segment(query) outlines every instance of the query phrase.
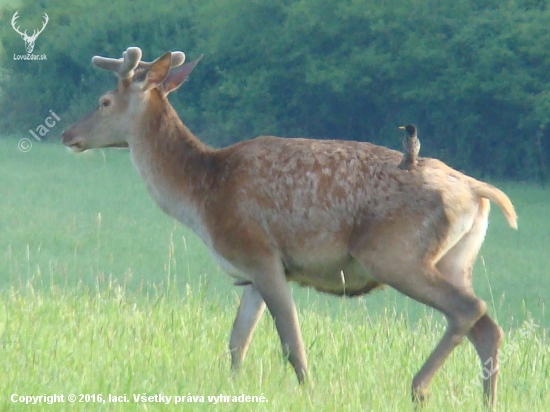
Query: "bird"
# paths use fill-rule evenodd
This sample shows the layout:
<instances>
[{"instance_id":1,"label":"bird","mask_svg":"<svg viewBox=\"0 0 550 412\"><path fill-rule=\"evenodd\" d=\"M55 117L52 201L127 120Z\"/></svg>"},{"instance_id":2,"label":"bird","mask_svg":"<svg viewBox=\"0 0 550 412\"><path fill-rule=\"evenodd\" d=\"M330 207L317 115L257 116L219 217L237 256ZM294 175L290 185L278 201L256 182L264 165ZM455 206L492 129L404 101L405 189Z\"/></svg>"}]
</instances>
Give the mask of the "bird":
<instances>
[{"instance_id":1,"label":"bird","mask_svg":"<svg viewBox=\"0 0 550 412\"><path fill-rule=\"evenodd\" d=\"M404 137L403 142L403 146L404 154L401 163L399 164L399 168L405 170L410 170L414 169L417 165L417 160L421 145L419 140L417 136L417 129L415 125L411 124L405 126L399 126L399 129L407 131L407 136Z\"/></svg>"}]
</instances>

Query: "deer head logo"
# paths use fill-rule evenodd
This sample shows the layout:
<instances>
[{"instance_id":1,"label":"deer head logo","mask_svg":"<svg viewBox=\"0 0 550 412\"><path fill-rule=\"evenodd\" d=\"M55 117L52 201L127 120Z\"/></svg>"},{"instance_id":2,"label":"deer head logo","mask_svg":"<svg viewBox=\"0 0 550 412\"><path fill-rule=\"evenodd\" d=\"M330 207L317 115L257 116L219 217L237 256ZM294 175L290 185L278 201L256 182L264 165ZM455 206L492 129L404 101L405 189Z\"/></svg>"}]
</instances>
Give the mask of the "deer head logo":
<instances>
[{"instance_id":1,"label":"deer head logo","mask_svg":"<svg viewBox=\"0 0 550 412\"><path fill-rule=\"evenodd\" d=\"M28 54L32 53L34 48L36 39L46 26L49 20L48 14L44 13L44 20L42 28L39 30L33 30L33 34L31 36L27 35L27 31L21 32L18 25L16 28L16 21L18 17L18 11L16 11L12 18L11 24L13 28L17 33L21 35L25 43L26 50Z\"/></svg>"}]
</instances>

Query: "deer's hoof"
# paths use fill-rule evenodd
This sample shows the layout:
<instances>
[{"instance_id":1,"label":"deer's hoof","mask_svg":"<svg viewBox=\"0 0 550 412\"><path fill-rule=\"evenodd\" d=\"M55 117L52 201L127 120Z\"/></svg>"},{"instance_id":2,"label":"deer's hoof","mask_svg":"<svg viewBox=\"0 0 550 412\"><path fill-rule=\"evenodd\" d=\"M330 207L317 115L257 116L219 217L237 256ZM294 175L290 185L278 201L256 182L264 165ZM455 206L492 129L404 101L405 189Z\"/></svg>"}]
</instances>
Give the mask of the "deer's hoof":
<instances>
[{"instance_id":1,"label":"deer's hoof","mask_svg":"<svg viewBox=\"0 0 550 412\"><path fill-rule=\"evenodd\" d=\"M420 389L416 390L413 389L412 394L412 400L415 405L415 407L423 407L427 402L430 396L428 390L424 389Z\"/></svg>"}]
</instances>

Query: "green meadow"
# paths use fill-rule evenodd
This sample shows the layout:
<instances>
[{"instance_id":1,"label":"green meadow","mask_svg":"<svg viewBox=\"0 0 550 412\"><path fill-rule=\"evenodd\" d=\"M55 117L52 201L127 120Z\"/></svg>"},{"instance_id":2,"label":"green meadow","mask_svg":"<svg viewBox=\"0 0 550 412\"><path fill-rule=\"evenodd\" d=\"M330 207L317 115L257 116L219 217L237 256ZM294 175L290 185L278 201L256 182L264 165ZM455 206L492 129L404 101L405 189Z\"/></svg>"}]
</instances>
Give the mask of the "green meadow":
<instances>
[{"instance_id":1,"label":"green meadow","mask_svg":"<svg viewBox=\"0 0 550 412\"><path fill-rule=\"evenodd\" d=\"M440 315L387 288L362 298L340 299L293 287L312 374L311 385L299 386L292 371L281 355L279 340L269 314L262 318L241 373L231 378L228 339L240 292L212 261L206 249L193 234L163 214L150 199L125 150L112 149L73 154L57 143L33 142L27 153L18 149L19 138L0 138L0 373L0 410L125 410L240 410L279 411L324 410L413 411L409 391L411 380L444 331L445 321ZM519 216L519 231L510 230L498 207L493 206L487 237L474 270L475 290L507 333L503 342L499 400L499 411L550 411L550 348L547 336L550 319L546 306L550 292L550 219L550 189L527 183L494 182L511 197ZM431 384L431 398L424 411L482 411L480 366L472 346L466 340L452 355ZM19 396L64 395L63 403L25 405ZM173 397L168 404L141 399L160 395ZM253 396L265 402L232 402L232 397ZM74 404L67 400L69 393L78 396ZM111 394L121 402L108 401ZM59 134L63 125L51 132Z\"/></svg>"}]
</instances>

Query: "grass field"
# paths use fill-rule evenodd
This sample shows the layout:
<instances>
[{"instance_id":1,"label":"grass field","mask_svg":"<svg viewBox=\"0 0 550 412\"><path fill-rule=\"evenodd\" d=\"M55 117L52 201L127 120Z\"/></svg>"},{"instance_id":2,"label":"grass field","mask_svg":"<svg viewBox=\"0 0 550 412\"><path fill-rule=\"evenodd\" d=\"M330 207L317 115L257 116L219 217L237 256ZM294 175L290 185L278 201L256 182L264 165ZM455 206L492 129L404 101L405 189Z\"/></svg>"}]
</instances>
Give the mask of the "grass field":
<instances>
[{"instance_id":1,"label":"grass field","mask_svg":"<svg viewBox=\"0 0 550 412\"><path fill-rule=\"evenodd\" d=\"M150 200L125 151L109 150L73 155L60 145L37 142L27 154L18 150L16 138L0 139L0 253L0 334L1 354L0 406L1 410L175 410L173 398L170 405L134 402L133 395L205 396L204 402L176 405L179 410L222 408L230 410L333 410L412 411L409 392L411 379L442 334L444 323L441 316L388 289L360 299L336 299L302 289L294 288L315 387L299 388L289 367L281 358L279 341L270 317L262 319L241 374L229 380L228 336L238 303L238 288L213 264L204 247L192 234L167 217ZM497 207L493 207L488 235L474 270L475 288L506 331L499 394L500 411L550 411L550 351L546 334L550 321L544 307L549 295L550 239L550 190L527 184L498 184L509 194L519 214L519 232L510 230ZM425 411L482 410L479 365L472 346L467 342L458 348L431 384L432 398ZM129 403L75 403L27 405L11 402L10 395L72 394L126 395ZM269 402L212 405L207 396L222 395L263 395Z\"/></svg>"}]
</instances>

